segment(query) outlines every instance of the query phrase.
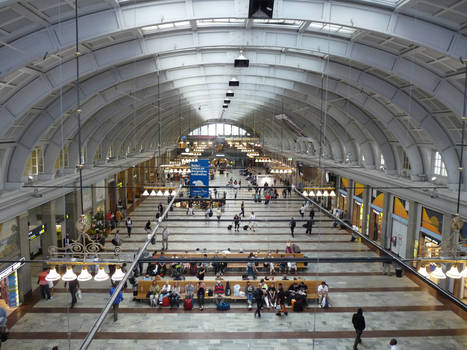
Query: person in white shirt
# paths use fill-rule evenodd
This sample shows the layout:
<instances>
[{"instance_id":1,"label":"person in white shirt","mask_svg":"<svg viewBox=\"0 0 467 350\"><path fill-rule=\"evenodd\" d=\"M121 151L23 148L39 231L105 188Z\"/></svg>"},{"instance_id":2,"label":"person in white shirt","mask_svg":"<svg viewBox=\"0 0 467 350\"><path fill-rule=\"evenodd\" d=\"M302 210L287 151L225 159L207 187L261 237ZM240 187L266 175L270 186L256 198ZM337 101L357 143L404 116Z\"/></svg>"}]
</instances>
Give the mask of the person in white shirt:
<instances>
[{"instance_id":1,"label":"person in white shirt","mask_svg":"<svg viewBox=\"0 0 467 350\"><path fill-rule=\"evenodd\" d=\"M163 286L160 293L159 299L159 303L162 304L162 302L163 298L169 295L170 295L172 287L171 286L167 281Z\"/></svg>"},{"instance_id":2,"label":"person in white shirt","mask_svg":"<svg viewBox=\"0 0 467 350\"><path fill-rule=\"evenodd\" d=\"M169 231L167 227L164 227L163 231L162 232L162 250L168 250L168 243Z\"/></svg>"},{"instance_id":3,"label":"person in white shirt","mask_svg":"<svg viewBox=\"0 0 467 350\"><path fill-rule=\"evenodd\" d=\"M390 346L390 350L400 350L400 349L397 345L397 340L393 338L394 339L391 339L389 344Z\"/></svg>"},{"instance_id":4,"label":"person in white shirt","mask_svg":"<svg viewBox=\"0 0 467 350\"><path fill-rule=\"evenodd\" d=\"M328 294L328 287L325 281L321 281L323 282L318 286L317 292L318 290L319 301L319 305L321 306L323 298L325 297L328 301L329 303Z\"/></svg>"},{"instance_id":5,"label":"person in white shirt","mask_svg":"<svg viewBox=\"0 0 467 350\"><path fill-rule=\"evenodd\" d=\"M227 249L221 252L223 254L231 254L230 248L227 248Z\"/></svg>"},{"instance_id":6,"label":"person in white shirt","mask_svg":"<svg viewBox=\"0 0 467 350\"><path fill-rule=\"evenodd\" d=\"M257 225L255 219L256 221L256 217L254 212L251 212L250 216L250 220L249 225L250 230L254 230L252 231L255 232Z\"/></svg>"}]
</instances>

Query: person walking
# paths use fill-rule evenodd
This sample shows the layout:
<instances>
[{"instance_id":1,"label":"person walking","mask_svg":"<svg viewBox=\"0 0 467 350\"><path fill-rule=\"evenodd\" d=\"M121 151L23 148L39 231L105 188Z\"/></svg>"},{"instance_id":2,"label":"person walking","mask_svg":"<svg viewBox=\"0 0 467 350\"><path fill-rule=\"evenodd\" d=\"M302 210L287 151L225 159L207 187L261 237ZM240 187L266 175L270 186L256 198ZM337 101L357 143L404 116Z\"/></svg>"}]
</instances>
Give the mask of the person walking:
<instances>
[{"instance_id":1,"label":"person walking","mask_svg":"<svg viewBox=\"0 0 467 350\"><path fill-rule=\"evenodd\" d=\"M390 350L400 350L400 349L397 344L397 340L393 338L392 338L389 343L390 347Z\"/></svg>"},{"instance_id":2,"label":"person walking","mask_svg":"<svg viewBox=\"0 0 467 350\"><path fill-rule=\"evenodd\" d=\"M243 200L241 203L241 216L244 217L245 217L245 205Z\"/></svg>"},{"instance_id":3,"label":"person walking","mask_svg":"<svg viewBox=\"0 0 467 350\"><path fill-rule=\"evenodd\" d=\"M291 232L291 236L294 237L294 230L296 226L296 222L294 218L295 217L291 217L291 219L289 223L290 228Z\"/></svg>"},{"instance_id":4,"label":"person walking","mask_svg":"<svg viewBox=\"0 0 467 350\"><path fill-rule=\"evenodd\" d=\"M239 215L235 215L233 221L234 219L234 223L235 231L238 232L239 232L240 224L240 220L241 220Z\"/></svg>"},{"instance_id":5,"label":"person walking","mask_svg":"<svg viewBox=\"0 0 467 350\"><path fill-rule=\"evenodd\" d=\"M356 332L356 336L353 348L355 350L359 349L358 348L358 344L362 343L361 338L362 334L364 329L365 329L365 321L362 308L357 309L357 313L353 314L352 321L354 327Z\"/></svg>"},{"instance_id":6,"label":"person walking","mask_svg":"<svg viewBox=\"0 0 467 350\"><path fill-rule=\"evenodd\" d=\"M299 215L300 213L302 220L304 217L305 211L305 207L303 204L302 206L299 210Z\"/></svg>"},{"instance_id":7,"label":"person walking","mask_svg":"<svg viewBox=\"0 0 467 350\"><path fill-rule=\"evenodd\" d=\"M115 323L118 319L118 315L119 305L122 300L123 302L123 295L121 291L120 290L116 298L113 303L113 318ZM117 288L117 286L115 285L111 288L110 292L110 296L112 296L115 292Z\"/></svg>"},{"instance_id":8,"label":"person walking","mask_svg":"<svg viewBox=\"0 0 467 350\"><path fill-rule=\"evenodd\" d=\"M306 228L306 234L310 234L311 236L312 231L313 221L314 220L310 219L308 221L307 219Z\"/></svg>"},{"instance_id":9,"label":"person walking","mask_svg":"<svg viewBox=\"0 0 467 350\"><path fill-rule=\"evenodd\" d=\"M313 208L311 208L310 213L310 219L313 220L314 220L315 214L315 212Z\"/></svg>"},{"instance_id":10,"label":"person walking","mask_svg":"<svg viewBox=\"0 0 467 350\"><path fill-rule=\"evenodd\" d=\"M255 213L252 211L250 215L250 220L249 225L250 231L251 229L254 233L255 231L257 226Z\"/></svg>"},{"instance_id":11,"label":"person walking","mask_svg":"<svg viewBox=\"0 0 467 350\"><path fill-rule=\"evenodd\" d=\"M167 227L168 226L165 226L162 232L162 250L168 250L168 243L169 231Z\"/></svg>"},{"instance_id":12,"label":"person walking","mask_svg":"<svg viewBox=\"0 0 467 350\"><path fill-rule=\"evenodd\" d=\"M48 299L48 300L52 299L50 292L49 283L46 279L46 277L51 269L48 267L44 267L42 272L38 275L38 282L36 282L40 285L41 297L44 299Z\"/></svg>"},{"instance_id":13,"label":"person walking","mask_svg":"<svg viewBox=\"0 0 467 350\"><path fill-rule=\"evenodd\" d=\"M77 293L79 289L79 282L76 278L75 280L69 281L68 284L68 288L71 295L72 300L71 304L71 308L73 308L77 301ZM65 288L67 283L68 282L65 282Z\"/></svg>"},{"instance_id":14,"label":"person walking","mask_svg":"<svg viewBox=\"0 0 467 350\"><path fill-rule=\"evenodd\" d=\"M131 237L131 233L133 225L133 223L130 216L126 220L126 225L127 229L128 237Z\"/></svg>"},{"instance_id":15,"label":"person walking","mask_svg":"<svg viewBox=\"0 0 467 350\"><path fill-rule=\"evenodd\" d=\"M216 214L218 223L220 222L222 214L222 210L221 207L218 207L216 211Z\"/></svg>"},{"instance_id":16,"label":"person walking","mask_svg":"<svg viewBox=\"0 0 467 350\"><path fill-rule=\"evenodd\" d=\"M264 293L262 288L259 285L255 292L255 296L256 302L257 307L254 314L254 316L255 318L257 314L259 319L260 317L261 319L261 310L263 303L263 299Z\"/></svg>"}]
</instances>

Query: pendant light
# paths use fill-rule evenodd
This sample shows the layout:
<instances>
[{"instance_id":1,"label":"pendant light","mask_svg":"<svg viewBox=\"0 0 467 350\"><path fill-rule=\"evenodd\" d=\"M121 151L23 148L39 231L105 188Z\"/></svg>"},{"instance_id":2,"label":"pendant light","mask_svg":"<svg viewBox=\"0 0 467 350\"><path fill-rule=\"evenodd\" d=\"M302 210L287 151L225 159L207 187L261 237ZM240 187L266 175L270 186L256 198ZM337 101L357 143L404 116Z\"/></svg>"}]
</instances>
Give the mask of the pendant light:
<instances>
[{"instance_id":1,"label":"pendant light","mask_svg":"<svg viewBox=\"0 0 467 350\"><path fill-rule=\"evenodd\" d=\"M66 282L72 281L77 279L77 275L74 272L72 266L68 266L66 272L62 277L62 280Z\"/></svg>"},{"instance_id":2,"label":"pendant light","mask_svg":"<svg viewBox=\"0 0 467 350\"><path fill-rule=\"evenodd\" d=\"M146 190L145 189L142 195L145 196L149 196L149 192Z\"/></svg>"},{"instance_id":3,"label":"pendant light","mask_svg":"<svg viewBox=\"0 0 467 350\"><path fill-rule=\"evenodd\" d=\"M463 270L462 272L462 276L463 278L467 278L467 265L466 265Z\"/></svg>"},{"instance_id":4,"label":"pendant light","mask_svg":"<svg viewBox=\"0 0 467 350\"><path fill-rule=\"evenodd\" d=\"M51 268L45 279L48 281L55 281L60 280L61 276L57 273L55 266Z\"/></svg>"},{"instance_id":5,"label":"pendant light","mask_svg":"<svg viewBox=\"0 0 467 350\"><path fill-rule=\"evenodd\" d=\"M164 195L165 196L169 196L170 194L169 190L167 190L169 189L165 190Z\"/></svg>"},{"instance_id":6,"label":"pendant light","mask_svg":"<svg viewBox=\"0 0 467 350\"><path fill-rule=\"evenodd\" d=\"M454 279L460 279L462 276L457 267L458 266L452 265L450 269L446 272L446 276L447 276Z\"/></svg>"},{"instance_id":7,"label":"pendant light","mask_svg":"<svg viewBox=\"0 0 467 350\"><path fill-rule=\"evenodd\" d=\"M439 266L437 266L434 271L431 275L433 277L437 279L446 279L446 276L442 270L443 269Z\"/></svg>"},{"instance_id":8,"label":"pendant light","mask_svg":"<svg viewBox=\"0 0 467 350\"><path fill-rule=\"evenodd\" d=\"M310 196L308 197L315 197L315 192L312 190L310 190L308 195Z\"/></svg>"},{"instance_id":9,"label":"pendant light","mask_svg":"<svg viewBox=\"0 0 467 350\"><path fill-rule=\"evenodd\" d=\"M114 281L121 281L124 277L125 275L123 271L122 271L120 266L118 266L115 271L111 278L113 282Z\"/></svg>"},{"instance_id":10,"label":"pendant light","mask_svg":"<svg viewBox=\"0 0 467 350\"><path fill-rule=\"evenodd\" d=\"M88 281L92 279L92 275L87 271L87 267L85 266L83 266L81 272L77 277L78 281L83 282Z\"/></svg>"},{"instance_id":11,"label":"pendant light","mask_svg":"<svg viewBox=\"0 0 467 350\"><path fill-rule=\"evenodd\" d=\"M101 266L98 272L94 278L94 280L99 282L108 280L109 279L109 275L106 272L103 266Z\"/></svg>"},{"instance_id":12,"label":"pendant light","mask_svg":"<svg viewBox=\"0 0 467 350\"><path fill-rule=\"evenodd\" d=\"M152 190L150 194L150 196L156 196L156 194L155 190Z\"/></svg>"},{"instance_id":13,"label":"pendant light","mask_svg":"<svg viewBox=\"0 0 467 350\"><path fill-rule=\"evenodd\" d=\"M308 192L306 191L307 190L303 191L302 195L306 197L308 196Z\"/></svg>"},{"instance_id":14,"label":"pendant light","mask_svg":"<svg viewBox=\"0 0 467 350\"><path fill-rule=\"evenodd\" d=\"M322 193L319 189L316 193L316 197L321 197L322 195Z\"/></svg>"},{"instance_id":15,"label":"pendant light","mask_svg":"<svg viewBox=\"0 0 467 350\"><path fill-rule=\"evenodd\" d=\"M337 194L333 191L335 190L332 190L329 195L331 197L335 197L336 195Z\"/></svg>"},{"instance_id":16,"label":"pendant light","mask_svg":"<svg viewBox=\"0 0 467 350\"><path fill-rule=\"evenodd\" d=\"M328 197L329 195L329 194L327 190L326 189L323 193L324 198L325 197Z\"/></svg>"},{"instance_id":17,"label":"pendant light","mask_svg":"<svg viewBox=\"0 0 467 350\"><path fill-rule=\"evenodd\" d=\"M156 195L159 196L163 196L163 192L159 189L159 190Z\"/></svg>"},{"instance_id":18,"label":"pendant light","mask_svg":"<svg viewBox=\"0 0 467 350\"><path fill-rule=\"evenodd\" d=\"M426 267L426 266L421 267L423 266L421 266L417 272L421 275L425 277L429 277L431 275L427 272Z\"/></svg>"}]
</instances>

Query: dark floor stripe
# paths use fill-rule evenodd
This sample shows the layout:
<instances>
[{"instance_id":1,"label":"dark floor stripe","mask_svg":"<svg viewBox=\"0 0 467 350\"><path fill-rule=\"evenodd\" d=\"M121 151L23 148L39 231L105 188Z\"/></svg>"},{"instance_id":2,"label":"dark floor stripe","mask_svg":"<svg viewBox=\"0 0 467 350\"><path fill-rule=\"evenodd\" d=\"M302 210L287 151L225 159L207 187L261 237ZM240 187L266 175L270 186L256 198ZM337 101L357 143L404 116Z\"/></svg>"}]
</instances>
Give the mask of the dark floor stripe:
<instances>
[{"instance_id":1,"label":"dark floor stripe","mask_svg":"<svg viewBox=\"0 0 467 350\"><path fill-rule=\"evenodd\" d=\"M297 332L192 332L115 332L100 332L95 335L94 339L106 339L157 340L210 339L311 339L316 338L320 339L355 338L355 331L345 331ZM439 336L459 336L467 334L467 328L465 329L432 329L410 330L385 330L365 331L362 338L382 338L418 337ZM85 332L9 332L9 339L82 339L88 334Z\"/></svg>"}]
</instances>

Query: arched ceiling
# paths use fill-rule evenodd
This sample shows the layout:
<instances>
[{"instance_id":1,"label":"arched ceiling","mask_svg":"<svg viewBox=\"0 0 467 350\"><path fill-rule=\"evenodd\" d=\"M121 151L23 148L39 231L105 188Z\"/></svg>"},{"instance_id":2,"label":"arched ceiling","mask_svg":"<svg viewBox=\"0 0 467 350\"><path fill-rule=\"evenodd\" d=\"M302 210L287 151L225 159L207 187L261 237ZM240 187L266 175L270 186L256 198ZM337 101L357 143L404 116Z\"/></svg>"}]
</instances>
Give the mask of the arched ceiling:
<instances>
[{"instance_id":1,"label":"arched ceiling","mask_svg":"<svg viewBox=\"0 0 467 350\"><path fill-rule=\"evenodd\" d=\"M111 146L114 151L147 149L158 144L172 145L179 136L209 120L224 118L256 131L266 140L294 139L303 150L309 141L318 150L321 124L326 120L325 139L327 157L339 162L360 162L363 155L366 167L378 167L380 154L384 156L387 173L396 174L401 170L403 153L407 154L414 179L423 179L430 173L427 149L441 152L448 170L449 184L457 183L465 67L458 57L467 57L467 0L444 6L430 0L331 1L276 0L273 19L248 19L248 0L209 0L106 1L78 0L82 142L87 149L87 163L91 163L98 151L103 159ZM0 0L0 132L2 169L0 183L21 183L25 164L32 150L39 145L43 146L45 171L51 175L63 142L68 146L71 167L78 162L78 145L76 111L76 77L74 15L74 0L44 0L26 1ZM233 62L241 50L250 59L250 68L234 68ZM226 111L222 113L222 102L228 89L234 90L235 96ZM240 87L228 88L228 81L234 76L240 80ZM295 125L302 133L298 134L286 126ZM287 120L274 117L281 114L287 115ZM162 137L157 141L160 126Z\"/></svg>"}]
</instances>

